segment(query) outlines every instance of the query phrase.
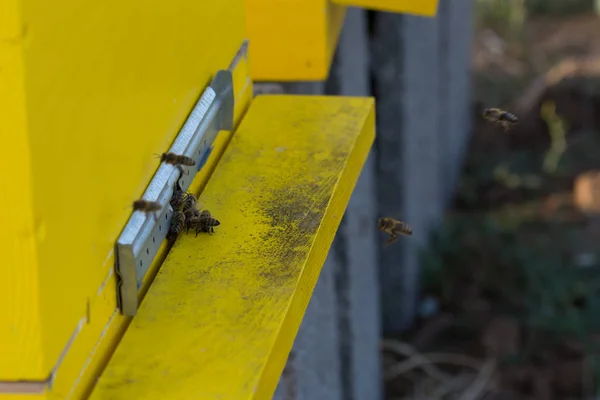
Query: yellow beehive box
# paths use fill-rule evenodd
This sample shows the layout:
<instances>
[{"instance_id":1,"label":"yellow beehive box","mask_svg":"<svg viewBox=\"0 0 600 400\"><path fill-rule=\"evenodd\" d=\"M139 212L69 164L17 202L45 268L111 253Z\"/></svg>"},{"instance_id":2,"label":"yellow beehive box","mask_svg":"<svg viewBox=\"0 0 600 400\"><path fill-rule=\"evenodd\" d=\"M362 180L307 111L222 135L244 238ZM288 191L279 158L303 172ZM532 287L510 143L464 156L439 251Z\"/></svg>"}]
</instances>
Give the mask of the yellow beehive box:
<instances>
[{"instance_id":1,"label":"yellow beehive box","mask_svg":"<svg viewBox=\"0 0 600 400\"><path fill-rule=\"evenodd\" d=\"M438 0L332 0L334 3L347 6L363 7L367 9L382 11L401 13L432 17L436 15Z\"/></svg>"},{"instance_id":2,"label":"yellow beehive box","mask_svg":"<svg viewBox=\"0 0 600 400\"><path fill-rule=\"evenodd\" d=\"M328 0L293 0L285 1L263 0L245 0L247 33L250 43L250 57L253 61L251 72L252 80L263 81L307 81L322 80L327 77L345 14L345 7L333 4Z\"/></svg>"},{"instance_id":3,"label":"yellow beehive box","mask_svg":"<svg viewBox=\"0 0 600 400\"><path fill-rule=\"evenodd\" d=\"M269 0L245 0L247 30L250 43L250 56L253 61L251 75L255 81L319 81L327 78L344 19L346 6L357 6L375 10L408 13L426 16L435 16L438 0L289 0L285 1Z\"/></svg>"},{"instance_id":4,"label":"yellow beehive box","mask_svg":"<svg viewBox=\"0 0 600 400\"><path fill-rule=\"evenodd\" d=\"M3 147L0 216L3 227L0 239L2 254L0 289L0 399L16 391L43 396L52 383L52 396L65 399L75 385L92 376L118 338L128 321L117 312L113 248L131 212L132 201L140 197L160 162L154 154L166 151L200 95L219 69L227 69L246 37L243 0L173 1L148 4L142 0L86 2L78 1L0 0L0 128ZM251 89L244 70L244 85L233 84L237 97L242 89ZM240 107L251 98L237 100L236 120L241 119Z\"/></svg>"}]
</instances>

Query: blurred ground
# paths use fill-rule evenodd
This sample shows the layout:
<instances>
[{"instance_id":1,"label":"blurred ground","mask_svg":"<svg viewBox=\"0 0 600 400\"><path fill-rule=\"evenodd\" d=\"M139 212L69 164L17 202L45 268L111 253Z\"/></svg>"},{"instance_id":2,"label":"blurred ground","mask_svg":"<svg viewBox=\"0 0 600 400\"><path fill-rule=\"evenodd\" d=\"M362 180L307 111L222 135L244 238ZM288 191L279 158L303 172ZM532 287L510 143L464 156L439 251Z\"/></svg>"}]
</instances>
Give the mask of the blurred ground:
<instances>
[{"instance_id":1,"label":"blurred ground","mask_svg":"<svg viewBox=\"0 0 600 400\"><path fill-rule=\"evenodd\" d=\"M474 45L473 66L477 100L473 110L474 130L460 186L451 210L442 225L432 238L432 247L423 252L423 315L414 331L383 342L387 399L591 399L597 397L600 384L600 254L600 175L585 172L600 170L600 19L593 14L570 16L546 16L523 19L512 32L494 29L492 24L480 24ZM507 133L479 117L483 107L502 107L516 113L521 122Z\"/></svg>"}]
</instances>

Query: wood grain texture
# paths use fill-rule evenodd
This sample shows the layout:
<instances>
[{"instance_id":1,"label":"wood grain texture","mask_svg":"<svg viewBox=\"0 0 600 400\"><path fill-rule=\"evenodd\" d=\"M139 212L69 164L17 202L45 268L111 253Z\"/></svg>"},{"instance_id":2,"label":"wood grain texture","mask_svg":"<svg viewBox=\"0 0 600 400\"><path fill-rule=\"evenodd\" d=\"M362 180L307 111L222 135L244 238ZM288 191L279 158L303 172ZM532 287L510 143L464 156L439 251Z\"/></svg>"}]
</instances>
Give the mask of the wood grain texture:
<instances>
[{"instance_id":1,"label":"wood grain texture","mask_svg":"<svg viewBox=\"0 0 600 400\"><path fill-rule=\"evenodd\" d=\"M271 399L336 230L374 138L374 104L373 99L283 95L279 96L260 96L255 99L199 200L222 222L214 234L180 236L173 247L107 368L101 377L90 399Z\"/></svg>"}]
</instances>

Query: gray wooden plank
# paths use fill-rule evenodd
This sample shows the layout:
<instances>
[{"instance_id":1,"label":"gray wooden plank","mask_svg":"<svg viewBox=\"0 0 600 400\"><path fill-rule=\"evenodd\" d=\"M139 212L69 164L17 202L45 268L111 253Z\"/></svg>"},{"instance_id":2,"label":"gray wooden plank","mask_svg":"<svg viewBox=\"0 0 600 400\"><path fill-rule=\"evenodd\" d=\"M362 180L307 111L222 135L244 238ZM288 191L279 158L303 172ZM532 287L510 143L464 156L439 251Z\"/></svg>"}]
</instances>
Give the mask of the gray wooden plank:
<instances>
[{"instance_id":1,"label":"gray wooden plank","mask_svg":"<svg viewBox=\"0 0 600 400\"><path fill-rule=\"evenodd\" d=\"M378 269L378 250L375 243L376 237L376 193L374 171L374 157L372 153L364 166L347 208L334 245L338 256L342 259L338 264L337 279L338 309L340 333L342 367L341 376L345 400L354 400L367 399L377 400L382 398L382 387L379 352L380 328L380 315ZM371 96L366 11L349 7L332 70L332 78L336 80L337 92L332 94L348 96Z\"/></svg>"},{"instance_id":2,"label":"gray wooden plank","mask_svg":"<svg viewBox=\"0 0 600 400\"><path fill-rule=\"evenodd\" d=\"M442 215L443 199L438 121L438 54L438 20L434 18L376 13L373 59L378 105L378 138L376 143L378 162L377 177L379 212L386 216L400 218L413 227L413 236L381 250L383 322L384 330L390 332L401 331L411 326L414 319L418 296L419 280L418 250L426 244L430 227Z\"/></svg>"},{"instance_id":3,"label":"gray wooden plank","mask_svg":"<svg viewBox=\"0 0 600 400\"><path fill-rule=\"evenodd\" d=\"M439 35L440 57L440 103L440 138L445 150L442 167L446 174L444 189L446 202L450 201L454 193L459 177L465 149L471 129L471 79L470 74L472 29L472 2L468 0L449 0L439 3L438 16L440 23Z\"/></svg>"},{"instance_id":4,"label":"gray wooden plank","mask_svg":"<svg viewBox=\"0 0 600 400\"><path fill-rule=\"evenodd\" d=\"M448 68L448 89L452 130L450 136L454 139L450 147L453 170L452 178L449 182L450 188L448 188L449 198L453 195L459 179L468 142L472 131L472 107L471 54L473 35L473 2L469 0L449 0L449 6L447 35L449 39L449 48L447 52Z\"/></svg>"},{"instance_id":5,"label":"gray wooden plank","mask_svg":"<svg viewBox=\"0 0 600 400\"><path fill-rule=\"evenodd\" d=\"M294 379L297 386L296 400L342 400L342 388L340 376L339 342L338 338L334 274L337 262L334 251L330 251L322 270L299 331L292 351L293 357ZM290 380L286 380L286 385L290 384Z\"/></svg>"}]
</instances>

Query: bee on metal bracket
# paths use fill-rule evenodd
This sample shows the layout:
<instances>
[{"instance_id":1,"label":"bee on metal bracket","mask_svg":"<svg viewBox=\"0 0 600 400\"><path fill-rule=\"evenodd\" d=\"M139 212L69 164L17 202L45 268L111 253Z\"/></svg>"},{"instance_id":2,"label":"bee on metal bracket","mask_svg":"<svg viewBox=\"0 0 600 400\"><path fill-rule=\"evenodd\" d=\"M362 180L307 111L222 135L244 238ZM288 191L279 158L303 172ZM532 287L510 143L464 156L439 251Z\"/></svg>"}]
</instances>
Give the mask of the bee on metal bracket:
<instances>
[{"instance_id":1,"label":"bee on metal bracket","mask_svg":"<svg viewBox=\"0 0 600 400\"><path fill-rule=\"evenodd\" d=\"M182 210L184 213L188 210L195 208L197 203L197 198L191 193L186 193L186 194L183 200L182 206Z\"/></svg>"},{"instance_id":2,"label":"bee on metal bracket","mask_svg":"<svg viewBox=\"0 0 600 400\"><path fill-rule=\"evenodd\" d=\"M180 155L175 153L169 152L165 152L167 153L163 153L159 156L161 161L161 162L165 162L168 164L175 165L192 166L196 165L196 161L192 158L184 155Z\"/></svg>"},{"instance_id":3,"label":"bee on metal bracket","mask_svg":"<svg viewBox=\"0 0 600 400\"><path fill-rule=\"evenodd\" d=\"M401 235L409 236L412 235L412 229L405 223L401 221L391 218L380 218L378 221L378 229L383 232L387 233L391 236L385 243L386 246L397 240L397 238Z\"/></svg>"},{"instance_id":4,"label":"bee on metal bracket","mask_svg":"<svg viewBox=\"0 0 600 400\"><path fill-rule=\"evenodd\" d=\"M200 218L201 213L200 212L197 208L190 208L184 212L185 217L185 221L186 233L189 233L190 228L192 228L192 226L195 220Z\"/></svg>"},{"instance_id":5,"label":"bee on metal bracket","mask_svg":"<svg viewBox=\"0 0 600 400\"><path fill-rule=\"evenodd\" d=\"M162 208L161 204L158 202L149 201L140 199L133 202L133 210L143 212L147 214L153 213L155 221L158 221L158 213Z\"/></svg>"},{"instance_id":6,"label":"bee on metal bracket","mask_svg":"<svg viewBox=\"0 0 600 400\"><path fill-rule=\"evenodd\" d=\"M169 231L167 235L167 239L171 240L176 238L181 232L185 226L185 217L183 212L179 210L173 212L173 214Z\"/></svg>"},{"instance_id":7,"label":"bee on metal bracket","mask_svg":"<svg viewBox=\"0 0 600 400\"><path fill-rule=\"evenodd\" d=\"M170 204L173 209L173 211L177 211L181 208L185 198L186 194L180 187L178 183L177 184L170 201Z\"/></svg>"},{"instance_id":8,"label":"bee on metal bracket","mask_svg":"<svg viewBox=\"0 0 600 400\"><path fill-rule=\"evenodd\" d=\"M184 155L180 155L172 152L166 152L158 156L162 162L173 165L178 169L182 177L184 173L183 166L191 167L196 165L196 161L192 158Z\"/></svg>"}]
</instances>

